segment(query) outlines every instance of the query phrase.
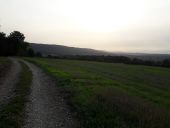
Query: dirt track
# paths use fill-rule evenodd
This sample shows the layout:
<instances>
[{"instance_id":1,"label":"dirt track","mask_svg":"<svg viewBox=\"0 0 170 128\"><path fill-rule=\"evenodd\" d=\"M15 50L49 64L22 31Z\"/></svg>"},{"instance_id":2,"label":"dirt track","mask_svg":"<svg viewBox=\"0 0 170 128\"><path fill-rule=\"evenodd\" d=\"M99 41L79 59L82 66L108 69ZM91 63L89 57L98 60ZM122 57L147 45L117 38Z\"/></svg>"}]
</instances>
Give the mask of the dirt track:
<instances>
[{"instance_id":1,"label":"dirt track","mask_svg":"<svg viewBox=\"0 0 170 128\"><path fill-rule=\"evenodd\" d=\"M31 92L29 99L30 101L27 105L27 110L28 116L25 122L25 124L24 128L75 128L75 124L73 119L69 111L68 107L64 101L63 97L59 92L58 88L56 85L54 80L53 80L48 76L44 73L43 73L41 69L31 63L25 62L29 67L31 70L33 74L33 78Z\"/></svg>"}]
</instances>

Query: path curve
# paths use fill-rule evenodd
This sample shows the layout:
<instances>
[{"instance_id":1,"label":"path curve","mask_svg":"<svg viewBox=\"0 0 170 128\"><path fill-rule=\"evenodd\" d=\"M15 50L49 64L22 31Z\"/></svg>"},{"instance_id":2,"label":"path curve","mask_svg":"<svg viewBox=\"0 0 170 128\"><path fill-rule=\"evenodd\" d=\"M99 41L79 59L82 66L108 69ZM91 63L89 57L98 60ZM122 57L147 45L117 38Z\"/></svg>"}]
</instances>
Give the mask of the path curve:
<instances>
[{"instance_id":1,"label":"path curve","mask_svg":"<svg viewBox=\"0 0 170 128\"><path fill-rule=\"evenodd\" d=\"M17 59L13 58L10 58L10 59L12 63L11 67L8 73L1 78L2 82L0 85L0 105L7 103L12 96L14 95L13 90L15 89L15 85L16 85L19 79L17 78L19 78L19 74L21 70L21 67Z\"/></svg>"},{"instance_id":2,"label":"path curve","mask_svg":"<svg viewBox=\"0 0 170 128\"><path fill-rule=\"evenodd\" d=\"M68 107L64 101L63 97L61 95L58 90L54 80L44 73L41 69L34 65L28 62L24 61L24 62L31 70L33 74L33 79L32 83L31 92L29 99L30 102L27 105L26 111L27 113L27 118L25 122L24 128L75 128L75 124Z\"/></svg>"}]
</instances>

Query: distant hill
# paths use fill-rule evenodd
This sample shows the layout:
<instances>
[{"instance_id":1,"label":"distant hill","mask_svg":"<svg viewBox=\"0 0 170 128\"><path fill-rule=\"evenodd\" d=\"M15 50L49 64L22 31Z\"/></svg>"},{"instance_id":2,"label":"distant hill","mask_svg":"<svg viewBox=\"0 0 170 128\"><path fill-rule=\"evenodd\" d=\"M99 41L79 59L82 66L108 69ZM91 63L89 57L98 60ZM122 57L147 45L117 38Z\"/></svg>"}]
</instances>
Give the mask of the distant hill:
<instances>
[{"instance_id":1,"label":"distant hill","mask_svg":"<svg viewBox=\"0 0 170 128\"><path fill-rule=\"evenodd\" d=\"M46 44L42 44L30 43L30 45L34 51L39 52L40 52L44 55L46 56L49 55L59 56L60 55L107 55L111 54L111 53L103 51L91 49L85 48L81 48L71 47L59 45Z\"/></svg>"},{"instance_id":2,"label":"distant hill","mask_svg":"<svg viewBox=\"0 0 170 128\"><path fill-rule=\"evenodd\" d=\"M80 48L64 46L60 45L44 44L30 43L30 45L33 49L33 50L37 52L41 52L44 56L53 55L53 56L70 55L104 55L121 56L126 56L132 58L137 58L145 60L151 60L160 61L166 59L170 59L170 54L153 54L139 53L135 53L119 52L108 52L100 50L97 50L85 48Z\"/></svg>"}]
</instances>

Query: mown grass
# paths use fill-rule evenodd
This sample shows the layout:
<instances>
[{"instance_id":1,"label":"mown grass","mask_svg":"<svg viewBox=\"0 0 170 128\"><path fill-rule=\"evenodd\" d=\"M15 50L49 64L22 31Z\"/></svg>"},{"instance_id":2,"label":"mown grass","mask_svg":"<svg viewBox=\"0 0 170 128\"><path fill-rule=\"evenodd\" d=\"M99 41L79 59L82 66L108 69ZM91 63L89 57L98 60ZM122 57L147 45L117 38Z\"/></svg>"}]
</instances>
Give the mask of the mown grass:
<instances>
[{"instance_id":1,"label":"mown grass","mask_svg":"<svg viewBox=\"0 0 170 128\"><path fill-rule=\"evenodd\" d=\"M19 82L17 83L13 98L9 101L9 103L5 105L0 107L0 128L20 128L22 125L24 117L24 113L26 104L30 90L30 87L32 79L32 73L29 69L25 64L21 62L22 68L22 70L19 76Z\"/></svg>"},{"instance_id":2,"label":"mown grass","mask_svg":"<svg viewBox=\"0 0 170 128\"><path fill-rule=\"evenodd\" d=\"M170 92L170 69L157 67L140 66L120 64L115 64L96 62L81 61L69 60L45 59L26 59L38 65L56 78L60 85L67 89L69 89L72 94L70 100L71 104L77 112L78 117L81 121L81 126L88 128L154 128L170 128Z\"/></svg>"}]
</instances>

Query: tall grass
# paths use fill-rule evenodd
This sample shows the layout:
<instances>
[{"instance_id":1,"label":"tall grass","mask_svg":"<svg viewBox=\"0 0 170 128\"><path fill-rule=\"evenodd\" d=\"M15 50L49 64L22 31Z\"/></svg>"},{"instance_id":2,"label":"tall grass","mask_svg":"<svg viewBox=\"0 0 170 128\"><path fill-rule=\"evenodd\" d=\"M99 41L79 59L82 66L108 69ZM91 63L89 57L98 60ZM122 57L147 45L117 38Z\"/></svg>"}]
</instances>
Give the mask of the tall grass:
<instances>
[{"instance_id":1,"label":"tall grass","mask_svg":"<svg viewBox=\"0 0 170 128\"><path fill-rule=\"evenodd\" d=\"M80 113L83 121L83 125L88 128L140 128L169 128L170 126L169 122L170 118L170 116L169 111L165 109L161 109L146 101L138 97L131 96L126 94L126 93L119 91L121 90L117 90L110 88L106 88L99 91L89 99L89 102L79 109L80 109Z\"/></svg>"}]
</instances>

